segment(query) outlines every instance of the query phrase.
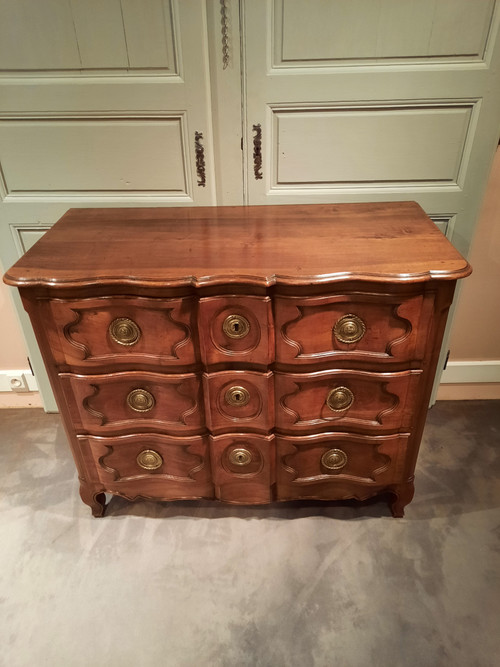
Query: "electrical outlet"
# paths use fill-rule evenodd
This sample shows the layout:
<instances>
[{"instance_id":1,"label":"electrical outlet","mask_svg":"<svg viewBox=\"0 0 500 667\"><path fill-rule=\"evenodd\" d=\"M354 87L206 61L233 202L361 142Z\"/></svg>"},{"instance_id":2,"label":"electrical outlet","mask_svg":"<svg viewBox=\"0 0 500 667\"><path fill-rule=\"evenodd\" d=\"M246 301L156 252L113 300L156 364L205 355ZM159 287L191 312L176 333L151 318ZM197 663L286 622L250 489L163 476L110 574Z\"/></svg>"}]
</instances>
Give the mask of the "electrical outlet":
<instances>
[{"instance_id":1,"label":"electrical outlet","mask_svg":"<svg viewBox=\"0 0 500 667\"><path fill-rule=\"evenodd\" d=\"M28 392L29 390L28 384L26 379L25 374L18 374L14 375L8 375L7 378L8 383L11 390L18 393L24 392Z\"/></svg>"}]
</instances>

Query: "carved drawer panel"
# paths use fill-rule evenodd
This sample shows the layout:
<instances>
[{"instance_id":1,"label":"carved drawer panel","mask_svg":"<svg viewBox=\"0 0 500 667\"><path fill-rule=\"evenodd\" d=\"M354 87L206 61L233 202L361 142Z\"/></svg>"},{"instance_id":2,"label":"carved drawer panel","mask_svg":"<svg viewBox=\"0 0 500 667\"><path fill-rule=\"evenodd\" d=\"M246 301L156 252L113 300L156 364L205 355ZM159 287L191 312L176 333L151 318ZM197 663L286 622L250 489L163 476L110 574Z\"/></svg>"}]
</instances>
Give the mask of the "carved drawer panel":
<instances>
[{"instance_id":1,"label":"carved drawer panel","mask_svg":"<svg viewBox=\"0 0 500 667\"><path fill-rule=\"evenodd\" d=\"M387 363L423 359L427 330L426 323L431 313L433 297L420 294L353 293L303 298L277 296L275 305L276 327L276 353L278 363L305 364L345 360L354 361L383 361Z\"/></svg>"},{"instance_id":2,"label":"carved drawer panel","mask_svg":"<svg viewBox=\"0 0 500 667\"><path fill-rule=\"evenodd\" d=\"M271 486L274 481L274 469L275 459L274 436L270 435L266 436L246 433L237 433L232 435L210 436L212 471L216 497L227 502L253 504L267 503L272 501Z\"/></svg>"},{"instance_id":3,"label":"carved drawer panel","mask_svg":"<svg viewBox=\"0 0 500 667\"><path fill-rule=\"evenodd\" d=\"M196 347L193 338L195 327L195 300L191 298L163 299L113 296L78 300L51 300L45 306L48 310L47 316L53 318L56 326L51 335L53 339L53 350L58 364L67 364L73 368L85 370L112 364L115 368L120 365L162 366L166 364L170 366L191 365L197 361Z\"/></svg>"},{"instance_id":4,"label":"carved drawer panel","mask_svg":"<svg viewBox=\"0 0 500 667\"><path fill-rule=\"evenodd\" d=\"M176 437L153 433L143 433L114 437L78 436L78 442L84 459L91 474L111 492L133 499L137 496L168 499L199 498L214 498L213 485L211 481L210 460L207 438L202 436Z\"/></svg>"},{"instance_id":5,"label":"carved drawer panel","mask_svg":"<svg viewBox=\"0 0 500 667\"><path fill-rule=\"evenodd\" d=\"M149 372L134 371L100 375L83 375L63 374L59 375L76 428L99 434L122 432L126 430L166 430L175 435L201 432L203 428L203 405L200 378L194 374L174 374L170 375Z\"/></svg>"},{"instance_id":6,"label":"carved drawer panel","mask_svg":"<svg viewBox=\"0 0 500 667\"><path fill-rule=\"evenodd\" d=\"M306 432L311 429L358 430L370 432L410 429L411 413L416 396L421 370L381 373L347 370L336 370L297 374L275 373L276 409L276 428L286 432Z\"/></svg>"},{"instance_id":7,"label":"carved drawer panel","mask_svg":"<svg viewBox=\"0 0 500 667\"><path fill-rule=\"evenodd\" d=\"M403 481L403 466L407 448L408 434L400 434L381 436L362 436L345 433L327 433L300 437L276 436L277 457L276 478L278 500L285 500L299 498L323 498L336 499L354 497L363 498L363 489L368 489L367 497L370 493L370 487L377 485L386 485Z\"/></svg>"},{"instance_id":8,"label":"carved drawer panel","mask_svg":"<svg viewBox=\"0 0 500 667\"><path fill-rule=\"evenodd\" d=\"M260 364L265 366L273 360L274 350L274 331L272 325L271 301L269 297L237 295L238 296L221 296L202 298L199 305L199 336L203 361L206 365L231 362L244 362L248 364Z\"/></svg>"},{"instance_id":9,"label":"carved drawer panel","mask_svg":"<svg viewBox=\"0 0 500 667\"><path fill-rule=\"evenodd\" d=\"M203 377L207 426L213 433L231 432L245 430L265 432L269 431L274 425L274 407L273 376L272 372L262 373L250 371L225 371L221 372L204 374Z\"/></svg>"}]
</instances>

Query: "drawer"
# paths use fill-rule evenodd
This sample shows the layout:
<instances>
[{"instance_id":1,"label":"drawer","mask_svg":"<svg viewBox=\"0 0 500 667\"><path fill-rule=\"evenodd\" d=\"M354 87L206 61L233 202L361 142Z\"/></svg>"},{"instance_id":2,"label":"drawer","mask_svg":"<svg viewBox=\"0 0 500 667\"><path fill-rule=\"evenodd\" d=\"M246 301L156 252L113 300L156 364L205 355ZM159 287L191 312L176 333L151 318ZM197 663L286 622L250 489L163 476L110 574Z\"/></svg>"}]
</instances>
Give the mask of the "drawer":
<instances>
[{"instance_id":1,"label":"drawer","mask_svg":"<svg viewBox=\"0 0 500 667\"><path fill-rule=\"evenodd\" d=\"M285 432L305 432L315 429L352 430L372 431L409 430L422 371L418 370L380 373L348 370L337 370L297 374L275 373L276 411L276 428Z\"/></svg>"},{"instance_id":2,"label":"drawer","mask_svg":"<svg viewBox=\"0 0 500 667\"><path fill-rule=\"evenodd\" d=\"M103 434L128 430L166 430L175 435L201 432L203 428L203 404L200 378L194 374L179 374L171 375L148 372L133 371L101 375L89 375L61 374L59 376L76 430L85 430L95 434Z\"/></svg>"},{"instance_id":3,"label":"drawer","mask_svg":"<svg viewBox=\"0 0 500 667\"><path fill-rule=\"evenodd\" d=\"M433 296L417 294L354 293L304 298L277 296L275 302L276 334L276 355L278 364L309 364L344 360L364 362L383 361L387 363L403 362L412 359L421 360L424 356L428 322L432 312Z\"/></svg>"},{"instance_id":4,"label":"drawer","mask_svg":"<svg viewBox=\"0 0 500 667\"><path fill-rule=\"evenodd\" d=\"M227 502L245 504L256 504L272 502L271 487L274 481L274 468L275 454L274 437L243 433L237 433L232 435L210 436L210 442L212 471L216 498Z\"/></svg>"},{"instance_id":5,"label":"drawer","mask_svg":"<svg viewBox=\"0 0 500 667\"><path fill-rule=\"evenodd\" d=\"M203 362L207 365L222 363L244 362L248 364L258 364L267 366L274 358L274 333L272 325L271 301L269 297L247 296L243 295L233 296L222 296L210 297L200 299L199 310L199 337Z\"/></svg>"},{"instance_id":6,"label":"drawer","mask_svg":"<svg viewBox=\"0 0 500 667\"><path fill-rule=\"evenodd\" d=\"M150 433L143 433L114 437L78 436L78 443L84 459L91 471L90 476L104 485L105 489L131 499L139 497L160 499L214 498L213 485L211 481L209 451L207 439L201 436L185 437L176 437Z\"/></svg>"},{"instance_id":7,"label":"drawer","mask_svg":"<svg viewBox=\"0 0 500 667\"><path fill-rule=\"evenodd\" d=\"M362 436L345 433L326 433L302 437L276 436L277 459L276 472L277 495L279 500L303 498L337 499L353 497L369 497L371 488L395 484L403 481L403 467L408 445L408 434L400 434L381 436Z\"/></svg>"},{"instance_id":8,"label":"drawer","mask_svg":"<svg viewBox=\"0 0 500 667\"><path fill-rule=\"evenodd\" d=\"M84 370L112 365L115 369L120 364L129 367L133 364L143 366L185 366L194 364L197 360L196 345L193 337L196 332L194 298L162 299L112 296L88 299L72 300L55 299L44 304L48 317L53 320L55 327L50 333L53 352L59 365L66 364L73 368Z\"/></svg>"},{"instance_id":9,"label":"drawer","mask_svg":"<svg viewBox=\"0 0 500 667\"><path fill-rule=\"evenodd\" d=\"M207 418L207 426L214 433L231 432L245 430L267 432L274 426L274 407L273 376L272 372L262 373L250 371L225 371L203 375L205 402L205 410Z\"/></svg>"}]
</instances>

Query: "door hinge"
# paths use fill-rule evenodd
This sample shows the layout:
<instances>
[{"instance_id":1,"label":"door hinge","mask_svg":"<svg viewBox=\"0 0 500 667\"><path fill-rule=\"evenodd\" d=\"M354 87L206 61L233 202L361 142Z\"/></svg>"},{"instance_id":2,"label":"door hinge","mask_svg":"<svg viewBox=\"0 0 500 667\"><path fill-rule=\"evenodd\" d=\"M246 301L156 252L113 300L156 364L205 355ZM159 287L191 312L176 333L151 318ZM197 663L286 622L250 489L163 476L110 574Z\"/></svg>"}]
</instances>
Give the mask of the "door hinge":
<instances>
[{"instance_id":1,"label":"door hinge","mask_svg":"<svg viewBox=\"0 0 500 667\"><path fill-rule=\"evenodd\" d=\"M243 150L243 137L241 137L240 142L240 146L242 152Z\"/></svg>"},{"instance_id":2,"label":"door hinge","mask_svg":"<svg viewBox=\"0 0 500 667\"><path fill-rule=\"evenodd\" d=\"M443 371L446 370L448 362L450 355L450 350L448 350L446 356L444 365L443 370Z\"/></svg>"}]
</instances>

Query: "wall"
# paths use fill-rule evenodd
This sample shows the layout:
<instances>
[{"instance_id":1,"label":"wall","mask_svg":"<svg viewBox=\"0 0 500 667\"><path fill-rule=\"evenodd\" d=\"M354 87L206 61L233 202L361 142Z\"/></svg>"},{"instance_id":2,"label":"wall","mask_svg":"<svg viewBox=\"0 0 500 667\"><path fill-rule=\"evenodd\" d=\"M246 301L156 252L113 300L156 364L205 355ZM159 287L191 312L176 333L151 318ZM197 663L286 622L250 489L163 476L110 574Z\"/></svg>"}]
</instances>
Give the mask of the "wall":
<instances>
[{"instance_id":1,"label":"wall","mask_svg":"<svg viewBox=\"0 0 500 667\"><path fill-rule=\"evenodd\" d=\"M40 397L37 392L24 392L4 391L10 387L9 371L23 371L28 377L30 373L27 358L28 354L10 293L12 289L0 281L0 407L41 407L42 403ZM0 263L0 272L3 276L3 271Z\"/></svg>"},{"instance_id":2,"label":"wall","mask_svg":"<svg viewBox=\"0 0 500 667\"><path fill-rule=\"evenodd\" d=\"M9 293L11 289L2 282L0 286L0 320L1 324L0 335L0 371L15 369L23 369L27 367L27 353L20 327L17 318L12 301L11 295Z\"/></svg>"},{"instance_id":3,"label":"wall","mask_svg":"<svg viewBox=\"0 0 500 667\"><path fill-rule=\"evenodd\" d=\"M473 268L473 273L461 286L449 341L450 357L447 370L443 374L438 399L500 398L500 310L498 306L500 285L500 147L495 156L472 245L469 260Z\"/></svg>"},{"instance_id":4,"label":"wall","mask_svg":"<svg viewBox=\"0 0 500 667\"><path fill-rule=\"evenodd\" d=\"M457 310L454 320L450 344L453 360L473 360L500 359L500 311L499 304L500 275L500 150L497 150L488 186L482 208L469 259L474 271L470 279L464 281L459 298Z\"/></svg>"}]
</instances>

